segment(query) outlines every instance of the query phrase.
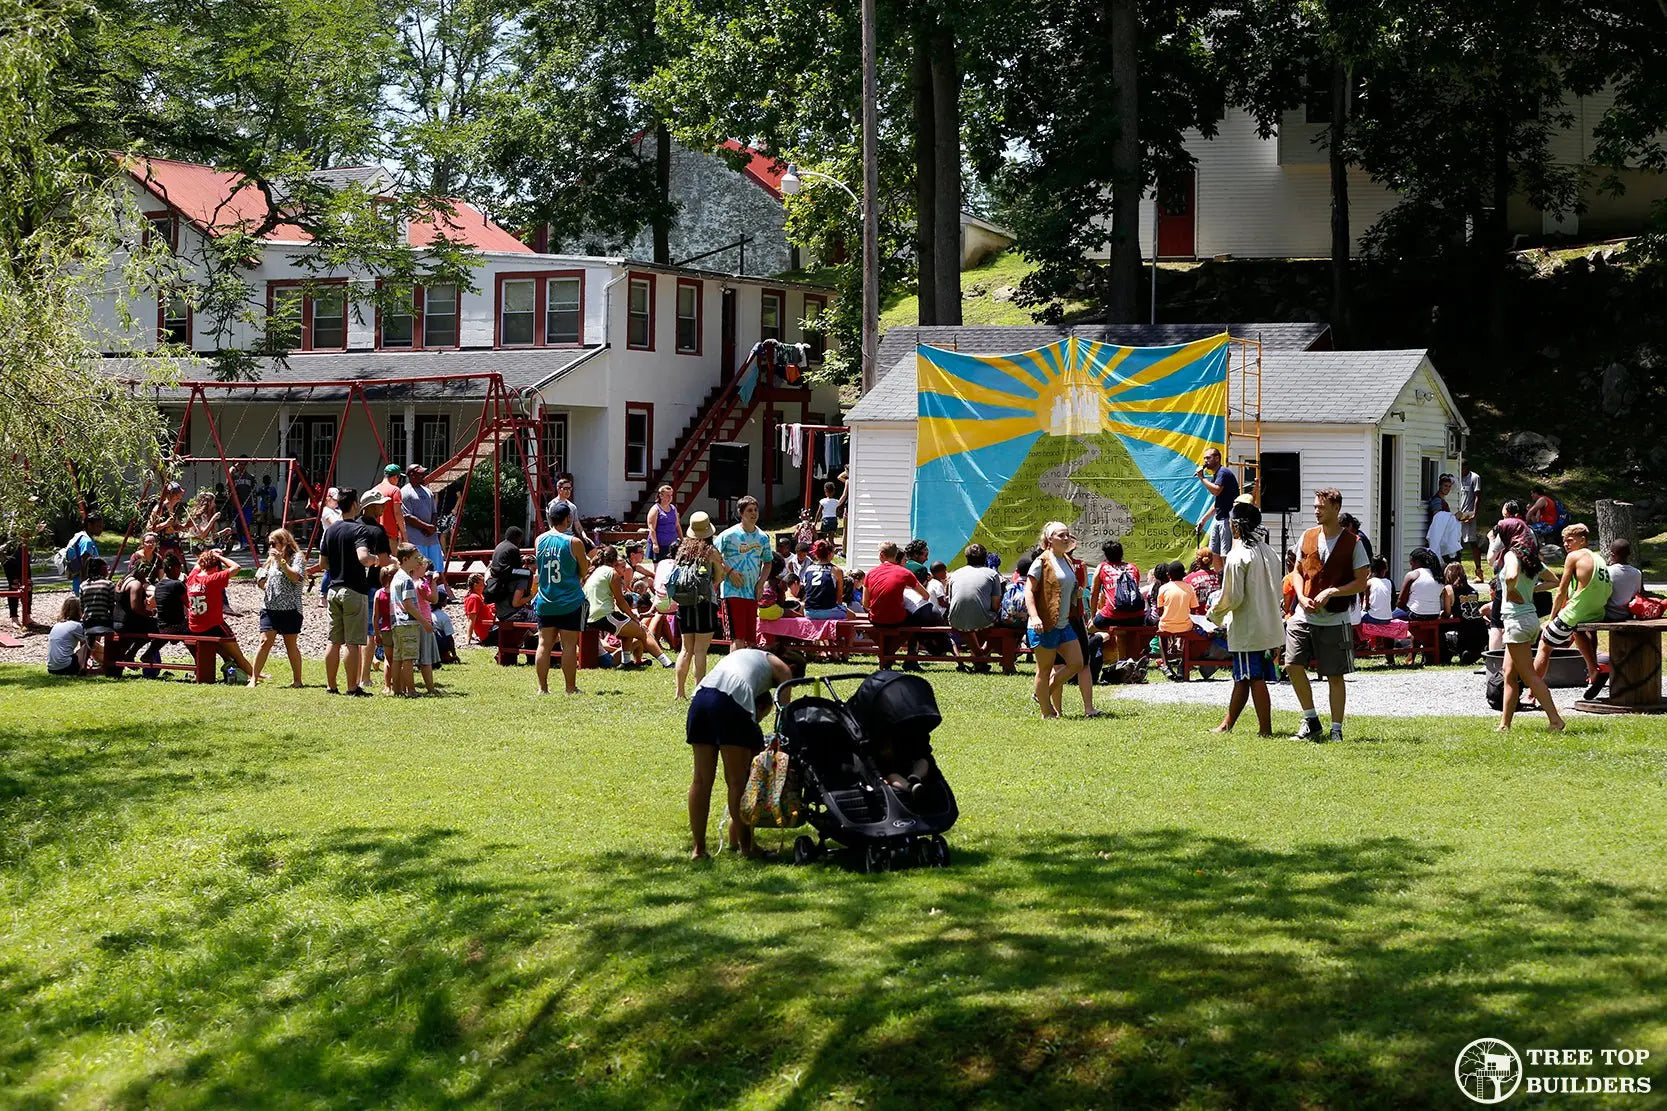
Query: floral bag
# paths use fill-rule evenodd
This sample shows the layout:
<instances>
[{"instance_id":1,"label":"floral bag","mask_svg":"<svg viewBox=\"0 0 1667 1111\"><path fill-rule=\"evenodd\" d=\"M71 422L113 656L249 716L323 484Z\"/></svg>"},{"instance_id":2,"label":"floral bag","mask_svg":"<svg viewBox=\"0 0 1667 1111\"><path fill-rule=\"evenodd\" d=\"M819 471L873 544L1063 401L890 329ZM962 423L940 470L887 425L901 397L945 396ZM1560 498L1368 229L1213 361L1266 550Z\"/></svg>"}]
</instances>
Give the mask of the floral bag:
<instances>
[{"instance_id":1,"label":"floral bag","mask_svg":"<svg viewBox=\"0 0 1667 1111\"><path fill-rule=\"evenodd\" d=\"M741 818L753 827L776 828L793 828L805 824L804 810L797 775L791 767L788 755L780 750L778 738L773 737L766 747L753 760L741 803Z\"/></svg>"}]
</instances>

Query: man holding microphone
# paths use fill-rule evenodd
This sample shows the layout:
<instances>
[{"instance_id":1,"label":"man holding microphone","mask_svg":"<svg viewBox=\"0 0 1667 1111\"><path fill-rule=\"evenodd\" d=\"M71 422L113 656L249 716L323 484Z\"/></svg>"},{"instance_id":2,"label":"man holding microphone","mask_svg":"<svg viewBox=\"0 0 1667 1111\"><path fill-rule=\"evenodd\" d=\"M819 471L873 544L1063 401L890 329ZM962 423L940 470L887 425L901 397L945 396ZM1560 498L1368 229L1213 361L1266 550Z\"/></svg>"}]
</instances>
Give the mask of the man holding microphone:
<instances>
[{"instance_id":1,"label":"man holding microphone","mask_svg":"<svg viewBox=\"0 0 1667 1111\"><path fill-rule=\"evenodd\" d=\"M1208 546L1217 556L1223 556L1231 549L1232 539L1229 517L1234 502L1240 494L1240 482L1233 468L1223 465L1221 451L1211 446L1205 453L1200 467L1195 470L1195 475L1214 497L1213 507L1199 524L1200 530L1207 526L1209 531Z\"/></svg>"}]
</instances>

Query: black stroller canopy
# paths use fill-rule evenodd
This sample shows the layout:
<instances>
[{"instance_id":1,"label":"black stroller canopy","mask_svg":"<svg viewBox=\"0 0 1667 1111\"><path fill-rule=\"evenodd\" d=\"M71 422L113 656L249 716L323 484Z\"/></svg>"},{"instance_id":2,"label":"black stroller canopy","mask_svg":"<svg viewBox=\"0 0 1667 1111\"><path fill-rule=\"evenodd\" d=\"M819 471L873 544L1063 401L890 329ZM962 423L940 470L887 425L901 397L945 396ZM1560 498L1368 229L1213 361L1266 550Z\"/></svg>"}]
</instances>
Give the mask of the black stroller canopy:
<instances>
[{"instance_id":1,"label":"black stroller canopy","mask_svg":"<svg viewBox=\"0 0 1667 1111\"><path fill-rule=\"evenodd\" d=\"M882 669L864 680L845 705L867 735L872 736L910 726L929 734L941 723L942 719L931 684L920 676Z\"/></svg>"}]
</instances>

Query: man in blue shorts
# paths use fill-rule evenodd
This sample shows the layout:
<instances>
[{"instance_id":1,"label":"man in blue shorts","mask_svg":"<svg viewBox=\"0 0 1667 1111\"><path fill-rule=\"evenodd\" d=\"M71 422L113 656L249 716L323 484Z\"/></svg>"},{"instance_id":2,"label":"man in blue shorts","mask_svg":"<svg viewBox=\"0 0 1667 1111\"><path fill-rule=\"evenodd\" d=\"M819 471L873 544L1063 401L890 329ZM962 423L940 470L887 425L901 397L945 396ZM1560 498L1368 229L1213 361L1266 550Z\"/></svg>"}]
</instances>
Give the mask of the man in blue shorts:
<instances>
[{"instance_id":1,"label":"man in blue shorts","mask_svg":"<svg viewBox=\"0 0 1667 1111\"><path fill-rule=\"evenodd\" d=\"M1233 505L1229 518L1235 540L1224 564L1221 592L1207 619L1226 628L1234 683L1226 716L1213 732L1230 733L1248 701L1254 702L1261 737L1272 735L1270 695L1266 684L1275 677L1271 652L1283 644L1285 634L1281 611L1281 564L1278 556L1261 531L1261 511L1256 505L1246 502Z\"/></svg>"}]
</instances>

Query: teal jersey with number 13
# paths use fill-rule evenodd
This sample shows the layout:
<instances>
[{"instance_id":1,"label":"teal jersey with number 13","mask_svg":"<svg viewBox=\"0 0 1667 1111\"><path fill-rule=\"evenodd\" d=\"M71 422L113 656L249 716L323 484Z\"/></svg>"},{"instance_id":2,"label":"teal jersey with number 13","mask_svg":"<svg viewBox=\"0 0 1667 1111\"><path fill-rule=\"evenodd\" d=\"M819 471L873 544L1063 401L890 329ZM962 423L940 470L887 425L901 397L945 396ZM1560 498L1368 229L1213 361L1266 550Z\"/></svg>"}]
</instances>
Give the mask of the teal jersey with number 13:
<instances>
[{"instance_id":1,"label":"teal jersey with number 13","mask_svg":"<svg viewBox=\"0 0 1667 1111\"><path fill-rule=\"evenodd\" d=\"M572 612L583 604L582 584L578 579L578 567L572 551L572 536L567 533L546 532L539 538L535 550L538 585L536 608L540 616L552 616Z\"/></svg>"}]
</instances>

